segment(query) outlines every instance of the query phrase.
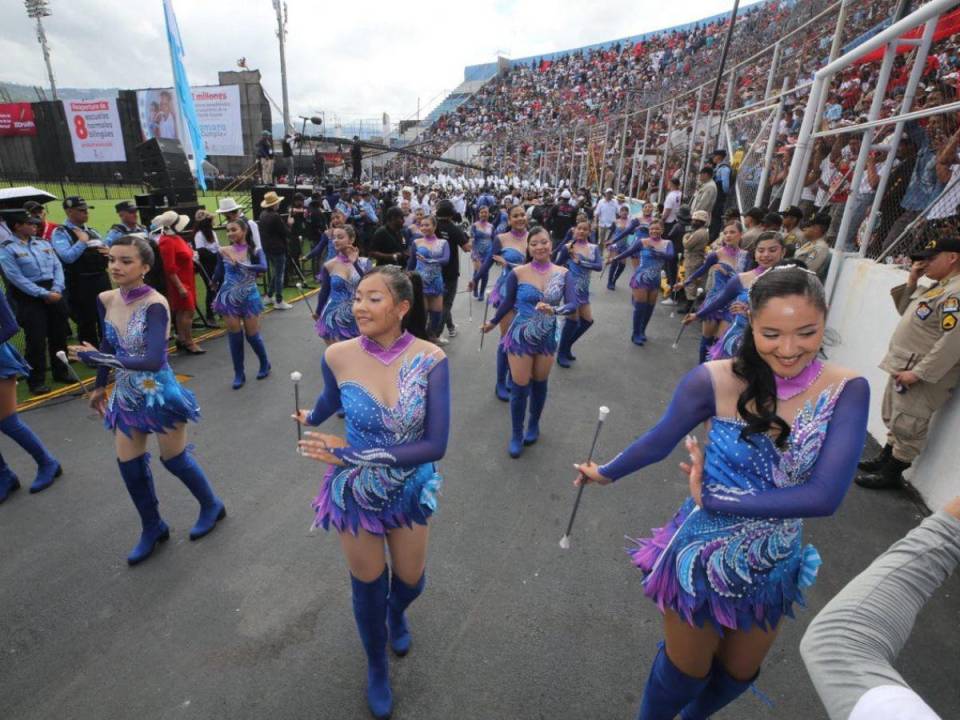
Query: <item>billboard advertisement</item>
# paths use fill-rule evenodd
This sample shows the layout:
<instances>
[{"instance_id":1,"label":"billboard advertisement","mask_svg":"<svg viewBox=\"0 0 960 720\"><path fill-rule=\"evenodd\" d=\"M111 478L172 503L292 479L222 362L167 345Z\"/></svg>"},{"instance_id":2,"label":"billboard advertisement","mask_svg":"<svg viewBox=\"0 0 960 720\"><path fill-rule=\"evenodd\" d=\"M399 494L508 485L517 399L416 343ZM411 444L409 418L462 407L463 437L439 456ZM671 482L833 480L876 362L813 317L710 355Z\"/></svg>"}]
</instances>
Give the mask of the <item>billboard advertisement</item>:
<instances>
[{"instance_id":1,"label":"billboard advertisement","mask_svg":"<svg viewBox=\"0 0 960 720\"><path fill-rule=\"evenodd\" d=\"M207 156L244 156L239 86L227 85L223 86L203 86L191 88ZM176 95L172 88L137 90L138 111L144 139L157 138L183 140L183 129L179 127L180 117L177 111Z\"/></svg>"},{"instance_id":2,"label":"billboard advertisement","mask_svg":"<svg viewBox=\"0 0 960 720\"><path fill-rule=\"evenodd\" d=\"M0 108L0 136L35 136L37 132L31 103L1 103Z\"/></svg>"},{"instance_id":3,"label":"billboard advertisement","mask_svg":"<svg viewBox=\"0 0 960 720\"><path fill-rule=\"evenodd\" d=\"M62 100L76 163L99 162L126 162L126 155L116 100L112 98L82 100Z\"/></svg>"}]
</instances>

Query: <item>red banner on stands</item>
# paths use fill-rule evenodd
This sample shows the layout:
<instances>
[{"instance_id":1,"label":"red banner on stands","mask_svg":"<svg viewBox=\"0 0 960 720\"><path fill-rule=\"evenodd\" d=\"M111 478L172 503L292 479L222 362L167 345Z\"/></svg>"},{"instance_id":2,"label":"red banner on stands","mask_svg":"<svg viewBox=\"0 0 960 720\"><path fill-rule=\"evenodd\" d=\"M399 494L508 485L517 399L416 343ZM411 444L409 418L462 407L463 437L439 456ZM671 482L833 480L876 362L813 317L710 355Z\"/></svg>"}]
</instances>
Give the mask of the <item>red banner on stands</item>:
<instances>
[{"instance_id":1,"label":"red banner on stands","mask_svg":"<svg viewBox=\"0 0 960 720\"><path fill-rule=\"evenodd\" d=\"M0 107L0 136L33 136L37 134L33 111L30 103L2 103Z\"/></svg>"},{"instance_id":2,"label":"red banner on stands","mask_svg":"<svg viewBox=\"0 0 960 720\"><path fill-rule=\"evenodd\" d=\"M939 41L960 31L960 8L940 16L934 32L933 42ZM878 62L882 60L885 47L880 47L858 59L855 63L860 64L870 62ZM899 39L919 39L922 35L924 26L920 25L902 35ZM900 54L907 54L914 46L910 45L898 45L896 52Z\"/></svg>"}]
</instances>

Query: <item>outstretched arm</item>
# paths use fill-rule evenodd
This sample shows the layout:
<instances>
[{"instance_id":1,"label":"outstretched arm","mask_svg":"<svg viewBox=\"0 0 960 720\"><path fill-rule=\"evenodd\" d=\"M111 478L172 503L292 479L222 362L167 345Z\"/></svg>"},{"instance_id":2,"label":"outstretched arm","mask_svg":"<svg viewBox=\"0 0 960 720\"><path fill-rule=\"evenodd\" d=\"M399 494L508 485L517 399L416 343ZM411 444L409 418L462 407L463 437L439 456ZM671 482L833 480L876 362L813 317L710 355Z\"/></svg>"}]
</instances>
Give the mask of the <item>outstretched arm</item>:
<instances>
[{"instance_id":1,"label":"outstretched arm","mask_svg":"<svg viewBox=\"0 0 960 720\"><path fill-rule=\"evenodd\" d=\"M713 298L710 302L702 306L696 313L697 318L702 319L722 310L735 300L739 294L743 289L739 276L735 276L734 278L727 282L719 294Z\"/></svg>"},{"instance_id":2,"label":"outstretched arm","mask_svg":"<svg viewBox=\"0 0 960 720\"><path fill-rule=\"evenodd\" d=\"M702 494L702 505L707 510L753 517L778 518L820 517L832 515L839 506L855 474L864 443L869 409L869 386L865 378L856 378L847 382L836 403L823 443L809 479L800 485L773 489L747 495L730 493L728 487L706 484Z\"/></svg>"},{"instance_id":3,"label":"outstretched arm","mask_svg":"<svg viewBox=\"0 0 960 720\"><path fill-rule=\"evenodd\" d=\"M444 358L429 372L426 397L426 413L424 421L424 434L420 440L398 445L379 448L360 448L348 447L332 449L330 452L348 465L390 467L408 467L440 460L445 454L449 436L450 416L450 395L448 361Z\"/></svg>"},{"instance_id":4,"label":"outstretched arm","mask_svg":"<svg viewBox=\"0 0 960 720\"><path fill-rule=\"evenodd\" d=\"M711 267L717 264L719 258L716 253L712 252L706 256L705 262L684 281L684 286L688 285L707 273Z\"/></svg>"},{"instance_id":5,"label":"outstretched arm","mask_svg":"<svg viewBox=\"0 0 960 720\"><path fill-rule=\"evenodd\" d=\"M318 281L321 286L317 298L317 313L319 314L325 306L330 296L331 284L331 277L325 264L321 269L318 275Z\"/></svg>"},{"instance_id":6,"label":"outstretched arm","mask_svg":"<svg viewBox=\"0 0 960 720\"><path fill-rule=\"evenodd\" d=\"M82 351L76 354L82 362L89 366L98 368L97 387L101 386L101 371L103 371L104 381L109 368L123 369L152 372L158 371L162 367L167 355L167 340L169 317L167 309L161 302L150 304L146 311L146 351L143 355L134 357L117 357L115 350L105 338L101 341L101 351ZM98 310L102 323L105 316L105 309L98 297Z\"/></svg>"},{"instance_id":7,"label":"outstretched arm","mask_svg":"<svg viewBox=\"0 0 960 720\"><path fill-rule=\"evenodd\" d=\"M593 247L592 259L582 259L580 263L580 267L593 271L599 271L603 269L603 262L599 247L595 245Z\"/></svg>"},{"instance_id":8,"label":"outstretched arm","mask_svg":"<svg viewBox=\"0 0 960 720\"><path fill-rule=\"evenodd\" d=\"M710 372L704 364L696 367L682 378L665 413L654 427L638 438L612 460L599 468L600 474L611 480L615 480L666 458L681 439L703 422L715 415L715 396Z\"/></svg>"}]
</instances>

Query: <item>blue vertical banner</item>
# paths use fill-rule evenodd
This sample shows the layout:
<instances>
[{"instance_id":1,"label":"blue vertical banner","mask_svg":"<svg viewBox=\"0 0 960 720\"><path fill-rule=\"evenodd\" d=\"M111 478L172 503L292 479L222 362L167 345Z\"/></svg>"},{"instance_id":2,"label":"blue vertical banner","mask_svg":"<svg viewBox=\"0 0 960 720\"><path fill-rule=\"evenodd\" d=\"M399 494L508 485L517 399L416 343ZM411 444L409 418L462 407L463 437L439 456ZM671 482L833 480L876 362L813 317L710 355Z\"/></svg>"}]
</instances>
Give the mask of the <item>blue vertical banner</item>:
<instances>
[{"instance_id":1,"label":"blue vertical banner","mask_svg":"<svg viewBox=\"0 0 960 720\"><path fill-rule=\"evenodd\" d=\"M163 0L164 13L174 81L174 87L177 97L177 103L182 122L187 131L180 135L189 159L192 153L193 164L199 188L207 190L203 170L203 164L206 158L204 144L200 131L200 125L183 61L184 51L175 14L171 0Z\"/></svg>"}]
</instances>

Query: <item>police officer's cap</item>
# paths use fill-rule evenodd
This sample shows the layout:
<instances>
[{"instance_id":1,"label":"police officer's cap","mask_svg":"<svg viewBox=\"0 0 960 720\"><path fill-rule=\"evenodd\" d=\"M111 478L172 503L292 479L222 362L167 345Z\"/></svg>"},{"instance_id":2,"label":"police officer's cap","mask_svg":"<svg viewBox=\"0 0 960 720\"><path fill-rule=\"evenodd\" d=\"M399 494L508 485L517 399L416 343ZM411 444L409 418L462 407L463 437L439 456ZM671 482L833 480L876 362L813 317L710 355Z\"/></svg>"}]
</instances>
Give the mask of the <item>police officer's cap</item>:
<instances>
[{"instance_id":1,"label":"police officer's cap","mask_svg":"<svg viewBox=\"0 0 960 720\"><path fill-rule=\"evenodd\" d=\"M803 219L803 211L797 206L791 206L783 213L783 217L793 217L799 221Z\"/></svg>"},{"instance_id":2,"label":"police officer's cap","mask_svg":"<svg viewBox=\"0 0 960 720\"><path fill-rule=\"evenodd\" d=\"M911 259L924 259L929 258L941 252L951 252L960 253L960 238L956 234L950 233L934 239L929 240L923 248L911 254Z\"/></svg>"},{"instance_id":3,"label":"police officer's cap","mask_svg":"<svg viewBox=\"0 0 960 720\"><path fill-rule=\"evenodd\" d=\"M36 201L31 200L26 202L23 209L30 213L32 213L43 210L44 206L40 203Z\"/></svg>"},{"instance_id":4,"label":"police officer's cap","mask_svg":"<svg viewBox=\"0 0 960 720\"><path fill-rule=\"evenodd\" d=\"M137 205L133 201L125 200L120 202L115 205L115 210L117 213L122 212L133 212L137 211Z\"/></svg>"},{"instance_id":5,"label":"police officer's cap","mask_svg":"<svg viewBox=\"0 0 960 720\"><path fill-rule=\"evenodd\" d=\"M2 210L3 219L11 229L16 224L28 223L33 224L39 224L41 221L30 214L26 209L19 208L7 209Z\"/></svg>"},{"instance_id":6,"label":"police officer's cap","mask_svg":"<svg viewBox=\"0 0 960 720\"><path fill-rule=\"evenodd\" d=\"M79 196L68 196L63 201L63 210L76 209L94 209L93 206L89 206L86 202L85 199Z\"/></svg>"}]
</instances>

